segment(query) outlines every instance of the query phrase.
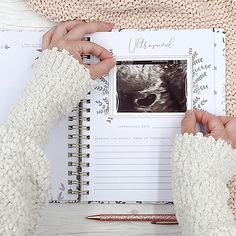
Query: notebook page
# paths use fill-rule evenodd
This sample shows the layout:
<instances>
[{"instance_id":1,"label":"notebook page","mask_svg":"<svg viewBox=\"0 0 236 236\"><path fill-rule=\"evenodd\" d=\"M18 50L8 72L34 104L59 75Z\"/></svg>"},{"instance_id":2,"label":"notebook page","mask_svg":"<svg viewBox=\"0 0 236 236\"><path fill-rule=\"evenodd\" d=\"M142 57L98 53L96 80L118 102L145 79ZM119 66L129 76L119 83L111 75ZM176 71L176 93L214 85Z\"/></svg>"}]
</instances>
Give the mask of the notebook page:
<instances>
[{"instance_id":1,"label":"notebook page","mask_svg":"<svg viewBox=\"0 0 236 236\"><path fill-rule=\"evenodd\" d=\"M14 106L21 95L27 83L32 77L32 66L34 62L40 54L42 36L44 32L30 31L0 31L0 65L1 63L0 71L1 75L0 84L0 123L4 122L8 114ZM50 161L51 169L52 185L50 197L49 201L59 201L61 202L76 199L78 196L72 196L67 194L68 184L68 128L68 118L65 118L58 123L50 132L49 142L46 149L47 156Z\"/></svg>"},{"instance_id":2,"label":"notebook page","mask_svg":"<svg viewBox=\"0 0 236 236\"><path fill-rule=\"evenodd\" d=\"M166 118L156 119L132 119L112 121L112 124L107 124L107 126L100 125L100 122L107 122L99 119L94 120L91 114L90 150L91 158L89 170L90 174L90 185L94 188L90 188L90 196L100 201L172 201L171 190L171 170L170 165L174 133L179 133L179 126L180 118L166 121Z\"/></svg>"},{"instance_id":3,"label":"notebook page","mask_svg":"<svg viewBox=\"0 0 236 236\"><path fill-rule=\"evenodd\" d=\"M116 82L110 73L99 81L98 86L91 92L90 114L89 130L90 140L89 158L90 165L86 170L89 174L84 180L89 181L89 186L83 188L89 190L89 195L81 197L83 201L121 202L145 202L172 201L171 184L171 156L175 134L180 133L180 123L183 116L183 112L119 112L115 112L117 103L114 87ZM214 77L215 53L215 40L223 51L224 45L222 40L223 34L221 29L218 34L222 36L215 37L215 32L211 29L207 30L161 30L149 32L145 31L131 31L104 33L98 33L91 36L91 41L95 42L112 51L117 58L134 57L154 57L152 56L171 58L175 56L190 56L192 60L191 107L195 109L205 109L213 113L224 114L224 106L222 100L216 100L215 91L222 91L224 80L224 68L218 67L219 75L216 82ZM168 43L174 37L173 44L170 48L164 47L149 48L139 47L135 48L135 53L130 48L130 39L143 38L150 45ZM222 53L216 62L224 64L224 57Z\"/></svg>"}]
</instances>

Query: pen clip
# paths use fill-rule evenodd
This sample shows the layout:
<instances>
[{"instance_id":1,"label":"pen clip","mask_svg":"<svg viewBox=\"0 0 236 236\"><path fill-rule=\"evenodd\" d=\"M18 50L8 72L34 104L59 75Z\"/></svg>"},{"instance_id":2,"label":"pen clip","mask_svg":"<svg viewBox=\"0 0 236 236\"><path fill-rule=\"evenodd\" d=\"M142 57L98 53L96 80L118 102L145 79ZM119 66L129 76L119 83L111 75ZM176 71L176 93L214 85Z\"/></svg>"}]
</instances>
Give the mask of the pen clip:
<instances>
[{"instance_id":1,"label":"pen clip","mask_svg":"<svg viewBox=\"0 0 236 236\"><path fill-rule=\"evenodd\" d=\"M151 224L165 225L175 225L179 223L176 221L152 221Z\"/></svg>"}]
</instances>

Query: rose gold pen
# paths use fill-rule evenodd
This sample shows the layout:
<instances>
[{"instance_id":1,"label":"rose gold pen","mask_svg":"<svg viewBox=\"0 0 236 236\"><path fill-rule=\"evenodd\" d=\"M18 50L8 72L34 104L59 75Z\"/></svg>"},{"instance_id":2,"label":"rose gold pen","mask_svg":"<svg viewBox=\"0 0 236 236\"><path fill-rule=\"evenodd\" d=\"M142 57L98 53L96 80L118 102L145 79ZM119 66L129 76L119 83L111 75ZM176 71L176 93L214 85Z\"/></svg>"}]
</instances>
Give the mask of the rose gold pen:
<instances>
[{"instance_id":1,"label":"rose gold pen","mask_svg":"<svg viewBox=\"0 0 236 236\"><path fill-rule=\"evenodd\" d=\"M98 215L92 215L87 217L87 219L97 220L102 221L148 221L152 223L153 224L178 224L176 217L174 214L102 214Z\"/></svg>"}]
</instances>

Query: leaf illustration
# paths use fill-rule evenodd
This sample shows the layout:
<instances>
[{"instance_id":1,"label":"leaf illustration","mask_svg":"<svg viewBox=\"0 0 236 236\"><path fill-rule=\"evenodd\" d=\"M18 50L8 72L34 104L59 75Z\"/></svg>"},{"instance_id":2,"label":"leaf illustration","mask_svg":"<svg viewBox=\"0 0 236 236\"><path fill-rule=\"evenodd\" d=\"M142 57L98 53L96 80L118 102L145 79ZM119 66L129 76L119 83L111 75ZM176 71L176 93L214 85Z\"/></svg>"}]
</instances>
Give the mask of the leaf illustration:
<instances>
[{"instance_id":1,"label":"leaf illustration","mask_svg":"<svg viewBox=\"0 0 236 236\"><path fill-rule=\"evenodd\" d=\"M63 183L60 183L60 185L59 189L62 191L66 190L65 189L65 187Z\"/></svg>"},{"instance_id":2,"label":"leaf illustration","mask_svg":"<svg viewBox=\"0 0 236 236\"><path fill-rule=\"evenodd\" d=\"M7 44L6 46L5 44L4 49L9 49L10 48Z\"/></svg>"}]
</instances>

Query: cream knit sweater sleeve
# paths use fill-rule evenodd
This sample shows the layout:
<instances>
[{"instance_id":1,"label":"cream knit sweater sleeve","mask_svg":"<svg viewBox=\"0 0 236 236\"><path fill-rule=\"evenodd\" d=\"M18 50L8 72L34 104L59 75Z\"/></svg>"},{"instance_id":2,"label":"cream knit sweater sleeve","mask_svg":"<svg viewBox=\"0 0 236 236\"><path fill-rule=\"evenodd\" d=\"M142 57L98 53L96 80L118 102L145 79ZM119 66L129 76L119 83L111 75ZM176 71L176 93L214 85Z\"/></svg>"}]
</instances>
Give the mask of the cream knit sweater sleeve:
<instances>
[{"instance_id":1,"label":"cream knit sweater sleeve","mask_svg":"<svg viewBox=\"0 0 236 236\"><path fill-rule=\"evenodd\" d=\"M181 234L184 236L236 236L236 226L233 220L233 216L227 204L229 196L229 191L226 185L227 183L236 172L236 150L231 149L231 146L222 140L215 141L212 137L207 138L203 137L200 133L194 136L185 134L176 136L173 160L173 194L177 217L183 233Z\"/></svg>"},{"instance_id":2,"label":"cream knit sweater sleeve","mask_svg":"<svg viewBox=\"0 0 236 236\"><path fill-rule=\"evenodd\" d=\"M65 51L60 52L56 49L43 51L33 68L33 78L28 84L21 99L7 118L4 124L0 125L0 235L7 236L20 236L31 235L34 230L41 211L46 205L49 198L48 193L50 185L49 163L46 157L44 150L50 128L61 118L70 112L95 84L91 78L89 72Z\"/></svg>"}]
</instances>

